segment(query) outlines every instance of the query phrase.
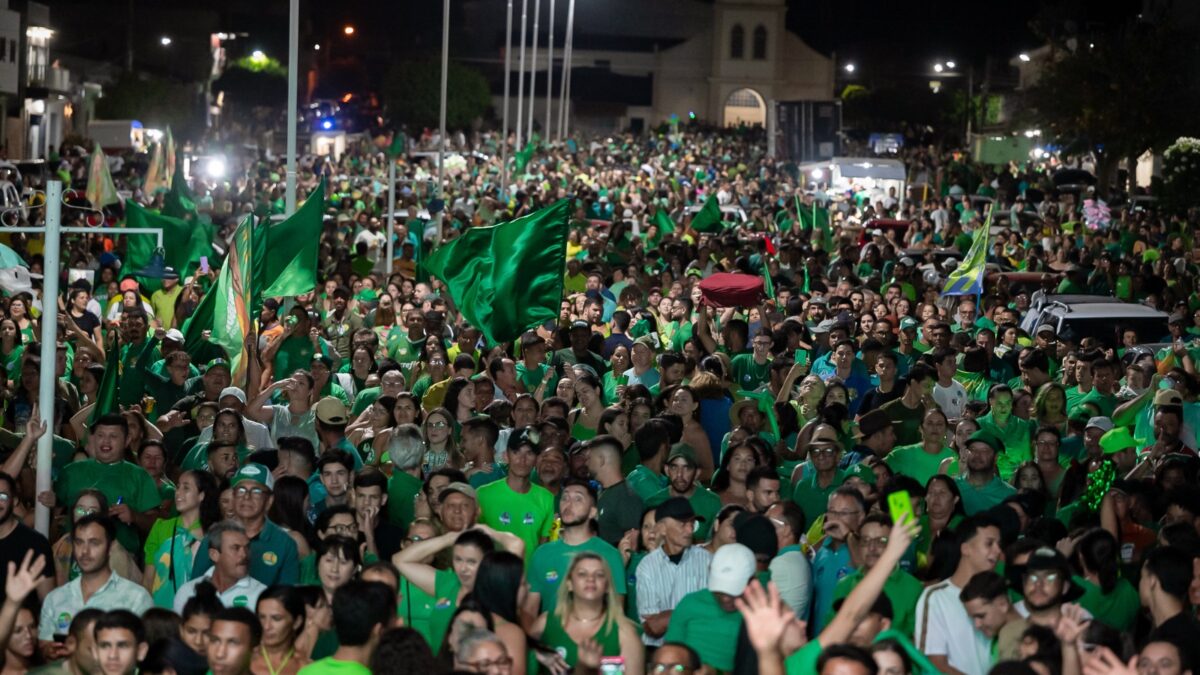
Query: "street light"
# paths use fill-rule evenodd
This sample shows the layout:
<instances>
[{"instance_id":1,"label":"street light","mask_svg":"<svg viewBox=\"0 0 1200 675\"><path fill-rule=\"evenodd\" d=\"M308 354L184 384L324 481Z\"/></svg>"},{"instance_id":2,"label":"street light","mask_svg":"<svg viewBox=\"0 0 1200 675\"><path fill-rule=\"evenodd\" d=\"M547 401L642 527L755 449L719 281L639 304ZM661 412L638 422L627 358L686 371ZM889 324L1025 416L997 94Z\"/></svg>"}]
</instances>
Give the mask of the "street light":
<instances>
[{"instance_id":1,"label":"street light","mask_svg":"<svg viewBox=\"0 0 1200 675\"><path fill-rule=\"evenodd\" d=\"M355 34L356 28L352 25L347 25L343 27L343 33L347 36L351 36Z\"/></svg>"},{"instance_id":2,"label":"street light","mask_svg":"<svg viewBox=\"0 0 1200 675\"><path fill-rule=\"evenodd\" d=\"M172 38L166 36L160 37L160 44L163 46L170 46L172 43Z\"/></svg>"},{"instance_id":3,"label":"street light","mask_svg":"<svg viewBox=\"0 0 1200 675\"><path fill-rule=\"evenodd\" d=\"M267 62L267 57L263 51L257 49L252 52L250 57L252 62L256 64L263 64Z\"/></svg>"},{"instance_id":4,"label":"street light","mask_svg":"<svg viewBox=\"0 0 1200 675\"><path fill-rule=\"evenodd\" d=\"M953 69L957 66L955 62L951 60L952 61L946 61L945 63L945 67L949 69Z\"/></svg>"},{"instance_id":5,"label":"street light","mask_svg":"<svg viewBox=\"0 0 1200 675\"><path fill-rule=\"evenodd\" d=\"M844 66L844 68L847 73L851 73L855 72L856 68L856 67L853 63L849 63Z\"/></svg>"},{"instance_id":6,"label":"street light","mask_svg":"<svg viewBox=\"0 0 1200 675\"><path fill-rule=\"evenodd\" d=\"M944 69L944 67L942 63L935 63L933 67L934 71L938 73L942 73Z\"/></svg>"},{"instance_id":7,"label":"street light","mask_svg":"<svg viewBox=\"0 0 1200 675\"><path fill-rule=\"evenodd\" d=\"M1031 58L1030 57L1027 53L1020 53L1018 57L1020 61L1025 62L1030 62Z\"/></svg>"},{"instance_id":8,"label":"street light","mask_svg":"<svg viewBox=\"0 0 1200 675\"><path fill-rule=\"evenodd\" d=\"M319 51L321 47L320 44L314 44L313 47L314 51Z\"/></svg>"}]
</instances>

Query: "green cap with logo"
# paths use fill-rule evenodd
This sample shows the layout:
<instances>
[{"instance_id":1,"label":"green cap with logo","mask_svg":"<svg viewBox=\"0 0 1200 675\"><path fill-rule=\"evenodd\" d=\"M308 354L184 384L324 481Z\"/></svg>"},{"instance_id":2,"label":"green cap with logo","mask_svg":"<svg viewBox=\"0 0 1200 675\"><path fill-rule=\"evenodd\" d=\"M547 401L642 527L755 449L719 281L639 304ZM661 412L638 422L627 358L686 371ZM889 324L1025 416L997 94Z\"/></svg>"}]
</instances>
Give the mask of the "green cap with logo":
<instances>
[{"instance_id":1,"label":"green cap with logo","mask_svg":"<svg viewBox=\"0 0 1200 675\"><path fill-rule=\"evenodd\" d=\"M268 489L273 489L274 481L273 475L266 467L261 464L255 463L249 463L238 470L232 479L231 486L235 487L241 483L246 482L256 482L264 486Z\"/></svg>"}]
</instances>

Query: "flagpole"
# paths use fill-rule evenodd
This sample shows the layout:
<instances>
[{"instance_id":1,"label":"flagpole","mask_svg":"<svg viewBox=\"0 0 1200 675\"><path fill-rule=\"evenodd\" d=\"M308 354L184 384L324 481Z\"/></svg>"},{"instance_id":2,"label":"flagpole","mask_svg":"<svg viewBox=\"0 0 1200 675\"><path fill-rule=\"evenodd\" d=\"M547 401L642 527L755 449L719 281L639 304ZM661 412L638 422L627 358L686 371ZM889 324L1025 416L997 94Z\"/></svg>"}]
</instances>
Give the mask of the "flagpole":
<instances>
[{"instance_id":1,"label":"flagpole","mask_svg":"<svg viewBox=\"0 0 1200 675\"><path fill-rule=\"evenodd\" d=\"M568 132L568 116L571 64L573 53L573 32L575 0L569 0L568 15L564 48L564 69L562 79L563 84L560 93L562 98L559 114L559 140L564 141Z\"/></svg>"},{"instance_id":2,"label":"flagpole","mask_svg":"<svg viewBox=\"0 0 1200 675\"><path fill-rule=\"evenodd\" d=\"M555 11L555 0L550 0L548 27L549 31L547 47L548 53L547 57L546 100L546 120L543 131L543 135L548 143L551 139L551 116L553 80L553 50Z\"/></svg>"},{"instance_id":3,"label":"flagpole","mask_svg":"<svg viewBox=\"0 0 1200 675\"><path fill-rule=\"evenodd\" d=\"M522 0L520 43L519 66L516 119L516 149L522 148L524 82L527 20L527 8L528 0Z\"/></svg>"},{"instance_id":4,"label":"flagpole","mask_svg":"<svg viewBox=\"0 0 1200 675\"><path fill-rule=\"evenodd\" d=\"M42 297L41 340L40 356L42 365L39 375L39 409L41 422L46 425L48 431L39 438L36 459L36 495L52 489L51 480L54 435L56 371L55 367L57 338L60 259L60 238L62 183L57 180L49 180L46 187L46 205L43 265L44 280ZM48 537L50 522L50 511L38 500L35 513L35 529ZM113 344L112 349L119 348Z\"/></svg>"},{"instance_id":5,"label":"flagpole","mask_svg":"<svg viewBox=\"0 0 1200 675\"><path fill-rule=\"evenodd\" d=\"M393 241L394 235L395 189L396 176L395 171L395 158L385 153L388 163L388 204L386 250L387 259L385 269L389 279L393 271L394 249ZM398 129L395 133L401 133Z\"/></svg>"},{"instance_id":6,"label":"flagpole","mask_svg":"<svg viewBox=\"0 0 1200 675\"><path fill-rule=\"evenodd\" d=\"M299 8L299 0L290 0L289 17L288 87L287 127L287 153L286 176L285 213L288 217L295 212L297 200L297 168L296 163L297 141L298 56Z\"/></svg>"},{"instance_id":7,"label":"flagpole","mask_svg":"<svg viewBox=\"0 0 1200 675\"><path fill-rule=\"evenodd\" d=\"M501 172L500 195L502 201L506 206L507 202L506 196L508 172L507 171L508 146L507 142L511 59L511 47L513 12L513 0L507 0L506 36L504 51L504 85L501 138Z\"/></svg>"},{"instance_id":8,"label":"flagpole","mask_svg":"<svg viewBox=\"0 0 1200 675\"><path fill-rule=\"evenodd\" d=\"M450 11L450 0L443 0L443 21L442 54L440 91L440 113L439 117L440 133L440 138L438 158L438 178L437 195L444 200L444 164L447 132L446 125L447 92L448 78L449 27ZM441 228L439 224L439 245L441 240Z\"/></svg>"},{"instance_id":9,"label":"flagpole","mask_svg":"<svg viewBox=\"0 0 1200 675\"><path fill-rule=\"evenodd\" d=\"M531 140L533 136L534 103L536 99L537 48L538 44L538 38L540 7L541 0L535 0L533 23L531 57L529 92L529 103L527 119L527 132L526 137Z\"/></svg>"}]
</instances>

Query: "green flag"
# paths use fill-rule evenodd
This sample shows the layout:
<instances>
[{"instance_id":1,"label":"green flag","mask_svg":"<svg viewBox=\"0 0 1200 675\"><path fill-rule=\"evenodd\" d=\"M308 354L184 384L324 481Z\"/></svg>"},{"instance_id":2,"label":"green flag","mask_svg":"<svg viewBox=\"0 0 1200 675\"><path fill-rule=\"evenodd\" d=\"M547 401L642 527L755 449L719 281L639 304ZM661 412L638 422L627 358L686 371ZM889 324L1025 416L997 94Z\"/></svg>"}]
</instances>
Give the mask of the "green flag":
<instances>
[{"instance_id":1,"label":"green flag","mask_svg":"<svg viewBox=\"0 0 1200 675\"><path fill-rule=\"evenodd\" d=\"M196 222L201 221L198 213L194 198L190 192L183 174L182 163L176 161L176 168L172 178L171 187L164 199L163 214L174 218Z\"/></svg>"},{"instance_id":2,"label":"green flag","mask_svg":"<svg viewBox=\"0 0 1200 675\"><path fill-rule=\"evenodd\" d=\"M108 348L104 373L102 380L99 385L95 403L88 420L89 426L95 423L99 418L108 413L119 412L119 384L121 373L120 344L111 344Z\"/></svg>"},{"instance_id":3,"label":"green flag","mask_svg":"<svg viewBox=\"0 0 1200 675\"><path fill-rule=\"evenodd\" d=\"M531 160L535 150L535 145L533 141L529 141L523 150L517 151L514 156L514 173L519 173L523 172L528 164Z\"/></svg>"},{"instance_id":4,"label":"green flag","mask_svg":"<svg viewBox=\"0 0 1200 675\"><path fill-rule=\"evenodd\" d=\"M400 131L395 131L393 134L392 140L387 149L386 153L389 158L395 158L405 154L405 134Z\"/></svg>"},{"instance_id":5,"label":"green flag","mask_svg":"<svg viewBox=\"0 0 1200 675\"><path fill-rule=\"evenodd\" d=\"M764 293L766 297L772 300L776 299L776 295L772 279L769 270L768 257L764 255L762 263L762 275L764 282Z\"/></svg>"},{"instance_id":6,"label":"green flag","mask_svg":"<svg viewBox=\"0 0 1200 675\"><path fill-rule=\"evenodd\" d=\"M102 209L106 206L119 203L120 199L109 169L106 156L97 142L91 157L86 190L86 197L95 209Z\"/></svg>"},{"instance_id":7,"label":"green flag","mask_svg":"<svg viewBox=\"0 0 1200 675\"><path fill-rule=\"evenodd\" d=\"M162 143L155 143L153 149L150 162L144 179L142 188L144 195L148 198L152 198L156 192L162 189L166 189L166 185L167 177L164 156L164 149Z\"/></svg>"},{"instance_id":8,"label":"green flag","mask_svg":"<svg viewBox=\"0 0 1200 675\"><path fill-rule=\"evenodd\" d=\"M164 264L173 268L183 277L190 275L203 256L212 256L213 227L206 223L184 220L154 213L132 200L127 200L125 226L129 228L146 228L163 230ZM135 274L150 263L157 245L157 237L152 234L129 234L121 274L133 274L150 292L161 288L161 279Z\"/></svg>"},{"instance_id":9,"label":"green flag","mask_svg":"<svg viewBox=\"0 0 1200 675\"><path fill-rule=\"evenodd\" d=\"M982 295L992 215L992 208L989 209L986 221L973 232L971 245L962 262L948 276L942 295Z\"/></svg>"},{"instance_id":10,"label":"green flag","mask_svg":"<svg viewBox=\"0 0 1200 675\"><path fill-rule=\"evenodd\" d=\"M709 197L703 206L693 217L690 226L693 230L703 233L720 233L725 229L722 220L720 207L715 193L713 196Z\"/></svg>"},{"instance_id":11,"label":"green flag","mask_svg":"<svg viewBox=\"0 0 1200 675\"><path fill-rule=\"evenodd\" d=\"M243 344L246 336L252 328L251 305L251 272L252 254L251 250L253 215L248 215L235 230L229 251L220 270L216 287L210 293L218 298L215 307L211 341L224 348L231 357L232 382L244 383L246 371Z\"/></svg>"},{"instance_id":12,"label":"green flag","mask_svg":"<svg viewBox=\"0 0 1200 675\"><path fill-rule=\"evenodd\" d=\"M647 242L650 247L655 247L664 236L675 232L675 228L674 224L663 208L659 207L656 211L656 213L652 222L658 229L657 235L654 239Z\"/></svg>"},{"instance_id":13,"label":"green flag","mask_svg":"<svg viewBox=\"0 0 1200 675\"><path fill-rule=\"evenodd\" d=\"M490 227L470 228L458 238L438 248L429 255L425 265L429 273L445 283L455 304L470 324L480 329L489 345L515 340L527 329L557 319L562 299L568 228L572 208L570 200L563 199L554 205L518 219Z\"/></svg>"},{"instance_id":14,"label":"green flag","mask_svg":"<svg viewBox=\"0 0 1200 675\"><path fill-rule=\"evenodd\" d=\"M211 343L203 337L203 331L213 329L218 294L211 291L205 294L183 325L182 331L185 339L185 350L190 354L195 355L208 352Z\"/></svg>"},{"instance_id":15,"label":"green flag","mask_svg":"<svg viewBox=\"0 0 1200 675\"><path fill-rule=\"evenodd\" d=\"M263 297L288 297L303 294L316 288L319 244L323 226L323 216L325 200L325 180L320 183L291 217L277 224L265 224L255 229L253 246L254 256L254 306Z\"/></svg>"},{"instance_id":16,"label":"green flag","mask_svg":"<svg viewBox=\"0 0 1200 675\"><path fill-rule=\"evenodd\" d=\"M832 249L832 232L830 224L830 214L828 210L817 205L815 201L810 208L799 208L803 205L798 204L798 216L803 228L820 232L822 249L828 252Z\"/></svg>"}]
</instances>

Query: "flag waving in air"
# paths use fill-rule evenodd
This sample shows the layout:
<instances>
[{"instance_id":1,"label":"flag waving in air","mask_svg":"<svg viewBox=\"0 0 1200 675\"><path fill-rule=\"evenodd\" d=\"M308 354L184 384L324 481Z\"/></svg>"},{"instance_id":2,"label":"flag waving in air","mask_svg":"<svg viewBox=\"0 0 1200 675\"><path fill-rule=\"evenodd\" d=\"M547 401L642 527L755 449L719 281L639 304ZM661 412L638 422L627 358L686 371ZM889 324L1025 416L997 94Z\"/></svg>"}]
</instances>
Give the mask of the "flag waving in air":
<instances>
[{"instance_id":1,"label":"flag waving in air","mask_svg":"<svg viewBox=\"0 0 1200 675\"><path fill-rule=\"evenodd\" d=\"M563 289L568 231L571 214L571 200L564 199L549 207L512 221L489 227L468 228L460 237L436 249L424 262L429 273L445 283L455 304L470 324L479 328L489 344L498 344L515 339L528 329L558 317Z\"/></svg>"},{"instance_id":2,"label":"flag waving in air","mask_svg":"<svg viewBox=\"0 0 1200 675\"><path fill-rule=\"evenodd\" d=\"M991 222L993 209L989 208L987 219L973 234L972 243L964 259L956 269L950 273L943 291L942 296L982 295Z\"/></svg>"},{"instance_id":3,"label":"flag waving in air","mask_svg":"<svg viewBox=\"0 0 1200 675\"><path fill-rule=\"evenodd\" d=\"M717 197L714 193L704 204L702 208L693 216L690 227L697 232L706 233L721 233L725 228L722 222L722 215Z\"/></svg>"},{"instance_id":4,"label":"flag waving in air","mask_svg":"<svg viewBox=\"0 0 1200 675\"><path fill-rule=\"evenodd\" d=\"M94 208L102 209L106 206L119 203L120 199L109 169L106 156L97 142L91 157L86 192L87 198Z\"/></svg>"},{"instance_id":5,"label":"flag waving in air","mask_svg":"<svg viewBox=\"0 0 1200 675\"><path fill-rule=\"evenodd\" d=\"M252 327L251 306L252 231L253 215L248 215L239 225L233 236L228 253L221 268L216 286L212 292L217 297L212 328L212 341L224 348L231 357L231 368L232 382L244 383L247 363L244 358L244 342Z\"/></svg>"}]
</instances>

